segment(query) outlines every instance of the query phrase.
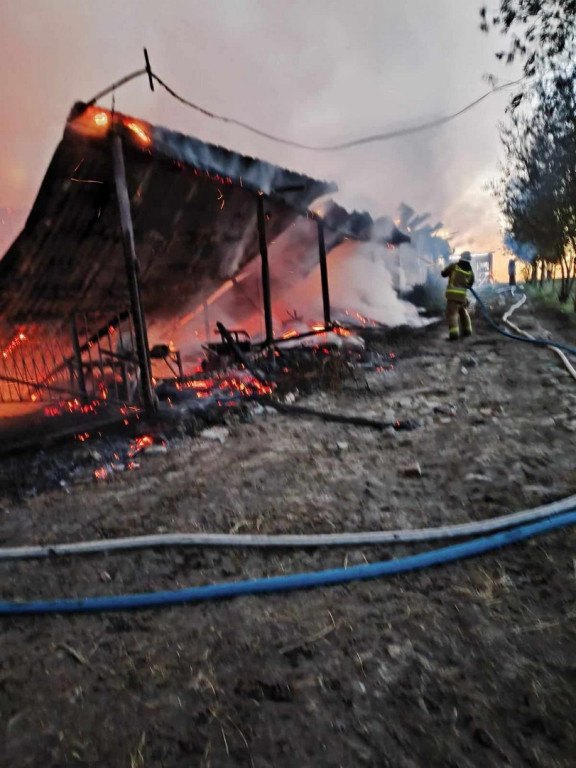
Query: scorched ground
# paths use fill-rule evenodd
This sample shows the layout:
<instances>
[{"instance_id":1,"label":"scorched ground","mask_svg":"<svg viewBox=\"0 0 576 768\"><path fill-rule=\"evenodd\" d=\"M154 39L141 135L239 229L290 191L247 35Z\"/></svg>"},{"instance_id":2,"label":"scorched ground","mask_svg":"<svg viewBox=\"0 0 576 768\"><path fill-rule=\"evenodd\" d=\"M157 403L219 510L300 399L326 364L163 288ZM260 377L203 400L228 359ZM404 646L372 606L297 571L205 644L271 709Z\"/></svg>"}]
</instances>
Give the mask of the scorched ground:
<instances>
[{"instance_id":1,"label":"scorched ground","mask_svg":"<svg viewBox=\"0 0 576 768\"><path fill-rule=\"evenodd\" d=\"M576 703L574 530L568 529L483 557L427 571L346 586L133 613L3 619L0 655L1 766L406 766L573 766L576 741L571 715ZM381 418L386 415L420 421L421 430L393 433L268 413L247 424L231 420L223 443L192 436L170 443L168 454L143 457L139 471L116 474L110 482L77 485L23 499L2 498L0 516L2 544L48 543L169 531L276 532L325 532L423 526L482 518L532 506L575 493L576 387L552 355L504 340L483 327L469 343L447 346L438 327L389 334L380 348L398 354L397 371L346 384L341 393L316 393L302 402L313 407ZM3 599L28 599L149 591L370 562L417 551L396 546L352 550L258 551L181 549L1 564ZM516 322L534 331L540 322L567 342L576 342L575 326L540 311L536 321L523 309Z\"/></svg>"}]
</instances>

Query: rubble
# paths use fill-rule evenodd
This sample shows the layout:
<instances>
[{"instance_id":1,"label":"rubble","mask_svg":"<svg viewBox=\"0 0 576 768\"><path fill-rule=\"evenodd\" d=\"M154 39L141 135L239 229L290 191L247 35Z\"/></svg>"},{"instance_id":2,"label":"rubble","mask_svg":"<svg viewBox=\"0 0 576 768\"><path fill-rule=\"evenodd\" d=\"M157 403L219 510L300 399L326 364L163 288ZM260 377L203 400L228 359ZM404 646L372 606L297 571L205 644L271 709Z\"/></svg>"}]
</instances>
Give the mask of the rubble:
<instances>
[{"instance_id":1,"label":"rubble","mask_svg":"<svg viewBox=\"0 0 576 768\"><path fill-rule=\"evenodd\" d=\"M230 434L229 430L225 427L213 427L211 428L205 429L200 432L199 437L203 439L214 441L222 443L226 442Z\"/></svg>"}]
</instances>

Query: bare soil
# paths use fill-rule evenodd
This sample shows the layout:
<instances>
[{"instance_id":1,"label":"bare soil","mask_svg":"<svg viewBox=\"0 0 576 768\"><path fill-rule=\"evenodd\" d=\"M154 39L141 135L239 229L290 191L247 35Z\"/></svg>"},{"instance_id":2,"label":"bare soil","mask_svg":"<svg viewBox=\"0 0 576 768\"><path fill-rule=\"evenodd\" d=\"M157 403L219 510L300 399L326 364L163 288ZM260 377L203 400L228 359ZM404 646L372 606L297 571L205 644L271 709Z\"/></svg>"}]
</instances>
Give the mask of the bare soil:
<instances>
[{"instance_id":1,"label":"bare soil","mask_svg":"<svg viewBox=\"0 0 576 768\"><path fill-rule=\"evenodd\" d=\"M148 611L3 619L0 659L0 767L96 766L138 768L145 766L295 766L573 766L576 759L576 732L572 723L576 700L576 531L567 529L471 560L416 573L343 586ZM10 546L169 531L327 532L425 526L479 519L542 504L576 492L576 384L550 352L503 339L478 320L476 336L456 344L446 343L444 326L389 334L382 349L397 353L397 371L348 380L340 392L317 393L301 401L310 407L377 418L411 418L423 424L420 430L394 433L268 413L245 425L231 419L224 444L196 437L173 442L167 455L143 458L141 470L116 475L111 482L74 484L29 498L0 500L0 544ZM398 546L299 551L177 549L0 564L1 599L33 599L142 592L373 562L426 549ZM538 334L542 323L557 337L576 344L573 321L532 307L516 313L515 322Z\"/></svg>"}]
</instances>

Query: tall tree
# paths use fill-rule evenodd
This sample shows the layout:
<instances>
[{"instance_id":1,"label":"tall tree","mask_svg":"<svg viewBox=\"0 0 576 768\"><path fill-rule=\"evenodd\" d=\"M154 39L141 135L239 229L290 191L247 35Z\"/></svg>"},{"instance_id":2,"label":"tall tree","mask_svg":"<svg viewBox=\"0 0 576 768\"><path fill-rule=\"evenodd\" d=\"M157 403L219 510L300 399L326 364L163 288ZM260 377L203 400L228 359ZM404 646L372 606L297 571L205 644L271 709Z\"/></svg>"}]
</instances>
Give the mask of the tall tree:
<instances>
[{"instance_id":1,"label":"tall tree","mask_svg":"<svg viewBox=\"0 0 576 768\"><path fill-rule=\"evenodd\" d=\"M496 54L499 59L505 59L509 64L519 57L523 62L525 75L532 76L544 67L550 69L562 68L573 57L576 34L576 0L500 0L497 10L490 12L486 6L481 8L481 29L487 33L491 27L499 30L508 40L508 48Z\"/></svg>"},{"instance_id":2,"label":"tall tree","mask_svg":"<svg viewBox=\"0 0 576 768\"><path fill-rule=\"evenodd\" d=\"M559 295L562 302L568 299L576 277L576 99L574 73L558 84L543 80L533 91L529 108L512 113L509 125L501 131L506 159L502 176L496 190L509 232L509 243L520 257L528 247L540 262L559 265L562 278Z\"/></svg>"}]
</instances>

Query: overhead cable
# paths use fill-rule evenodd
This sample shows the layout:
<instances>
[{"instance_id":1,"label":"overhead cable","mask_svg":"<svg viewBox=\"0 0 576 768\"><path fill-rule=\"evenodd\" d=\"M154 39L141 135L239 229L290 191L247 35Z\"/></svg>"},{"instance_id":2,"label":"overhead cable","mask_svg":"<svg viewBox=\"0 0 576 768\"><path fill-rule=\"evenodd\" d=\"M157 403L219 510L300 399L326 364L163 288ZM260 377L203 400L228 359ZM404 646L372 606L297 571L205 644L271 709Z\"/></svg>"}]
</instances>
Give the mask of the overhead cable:
<instances>
[{"instance_id":1,"label":"overhead cable","mask_svg":"<svg viewBox=\"0 0 576 768\"><path fill-rule=\"evenodd\" d=\"M351 148L372 143L387 141L392 139L411 135L443 125L459 117L475 107L493 94L517 85L526 79L526 76L496 86L462 108L456 112L412 126L390 130L336 144L320 146L312 145L283 138L262 130L235 118L217 114L182 96L151 70L149 59L145 49L145 56L146 66L122 78L110 86L101 91L88 101L87 105L92 105L105 96L138 77L147 74L152 91L154 80L170 95L179 102L193 109L206 117L236 126L274 142L304 150L322 152L332 152Z\"/></svg>"},{"instance_id":2,"label":"overhead cable","mask_svg":"<svg viewBox=\"0 0 576 768\"><path fill-rule=\"evenodd\" d=\"M455 119L473 108L493 94L516 85L526 79L526 75L514 81L507 82L495 87L456 112L446 116L428 121L411 127L392 130L332 145L318 146L310 145L282 138L257 128L237 119L216 114L197 104L181 96L156 75L152 74L153 79L167 91L172 97L189 107L212 119L227 123L236 125L255 134L281 144L311 151L328 152L346 149L366 144L390 140L398 137L410 135L443 125Z\"/></svg>"}]
</instances>

